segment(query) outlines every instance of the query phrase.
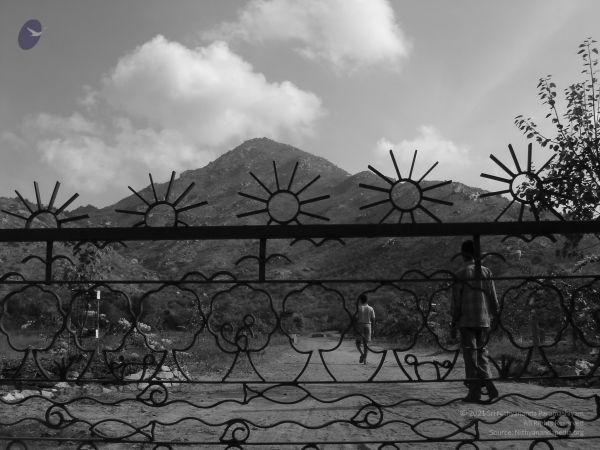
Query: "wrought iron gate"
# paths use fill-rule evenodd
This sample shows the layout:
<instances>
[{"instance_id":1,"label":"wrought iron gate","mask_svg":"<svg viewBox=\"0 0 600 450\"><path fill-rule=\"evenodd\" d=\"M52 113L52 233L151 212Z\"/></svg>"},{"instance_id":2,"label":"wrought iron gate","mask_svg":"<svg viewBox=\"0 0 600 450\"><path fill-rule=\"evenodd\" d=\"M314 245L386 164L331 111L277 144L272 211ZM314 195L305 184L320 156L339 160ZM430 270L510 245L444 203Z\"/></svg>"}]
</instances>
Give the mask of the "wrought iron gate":
<instances>
[{"instance_id":1,"label":"wrought iron gate","mask_svg":"<svg viewBox=\"0 0 600 450\"><path fill-rule=\"evenodd\" d=\"M578 448L593 448L600 443L600 398L597 392L600 339L600 274L589 270L578 273L536 273L536 267L511 269L524 251L539 252L541 258L556 249L556 235L600 233L600 222L530 221L443 224L420 203L423 199L444 204L426 196L427 188L416 183L418 201L406 207L394 202L394 182L389 187L361 186L385 192L393 210L413 223L280 226L179 226L178 212L201 204L175 209L187 191L169 203L170 181L164 201L148 202L140 225L150 225L152 207L165 203L175 210L172 227L96 228L63 228L61 224L81 217L58 220L61 211L53 207L58 184L47 209L42 206L36 183L37 208L28 217L13 213L30 225L38 214L51 212L57 220L56 228L1 229L0 240L3 244L28 243L31 254L24 259L43 265L43 277L26 279L18 270L3 271L0 331L4 339L0 405L0 445L4 448L146 448L153 449L198 448L380 448L490 448L501 443L522 448L556 448L568 442ZM257 264L257 271L217 270L207 274L194 271L166 279L153 279L144 273L129 279L60 278L55 274L69 241L79 250L140 242L223 240L256 251L237 260L241 264ZM454 257L463 239L474 240L478 263L501 268L494 277L501 304L499 320L488 341L500 396L488 402L464 403L464 376L459 346L448 334L448 305L459 261ZM355 261L357 273L329 277L307 271L298 277L280 270L287 262L277 243L323 246L358 242L401 254L415 241L435 238L440 245L438 261L417 261L400 273L386 273L385 267L377 268L378 278L361 276L361 261ZM239 216L267 212L270 224L295 224L301 215L325 218L301 208L324 197L299 200L300 191L290 191L296 168L286 189L278 183L266 199L241 194L268 206ZM379 312L367 364L360 364L354 345L356 301L364 293ZM289 195L298 208L289 216L269 208L279 194ZM415 223L414 212L420 207L435 223ZM113 310L122 315L117 322L102 317L101 311ZM507 242L519 242L519 253L507 254ZM45 320L29 321L24 309ZM575 366L565 363L569 354L576 360Z\"/></svg>"}]
</instances>

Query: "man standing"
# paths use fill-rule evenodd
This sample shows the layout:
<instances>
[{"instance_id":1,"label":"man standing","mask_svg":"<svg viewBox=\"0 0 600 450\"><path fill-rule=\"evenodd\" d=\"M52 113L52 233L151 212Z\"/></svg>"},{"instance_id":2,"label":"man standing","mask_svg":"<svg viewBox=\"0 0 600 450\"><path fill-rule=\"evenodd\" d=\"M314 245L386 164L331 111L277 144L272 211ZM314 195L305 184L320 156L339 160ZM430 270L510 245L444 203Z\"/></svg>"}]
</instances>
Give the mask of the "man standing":
<instances>
[{"instance_id":1,"label":"man standing","mask_svg":"<svg viewBox=\"0 0 600 450\"><path fill-rule=\"evenodd\" d=\"M371 341L372 328L375 318L374 309L368 304L368 300L366 294L361 294L359 297L359 303L357 307L356 320L356 328L357 334L356 341L356 346L360 354L359 363L367 364L366 360L368 351L367 343Z\"/></svg>"},{"instance_id":2,"label":"man standing","mask_svg":"<svg viewBox=\"0 0 600 450\"><path fill-rule=\"evenodd\" d=\"M452 317L451 332L455 338L457 327L460 331L461 346L463 353L466 379L465 383L469 389L469 393L463 400L467 402L480 402L482 384L486 387L490 401L498 396L498 391L491 380L491 376L486 346L488 341L490 328L495 326L495 321L498 314L499 307L491 271L486 266L480 266L481 271L479 275L475 261L475 250L473 241L469 240L462 243L461 252L465 264L457 274L457 279L453 288L451 310Z\"/></svg>"}]
</instances>

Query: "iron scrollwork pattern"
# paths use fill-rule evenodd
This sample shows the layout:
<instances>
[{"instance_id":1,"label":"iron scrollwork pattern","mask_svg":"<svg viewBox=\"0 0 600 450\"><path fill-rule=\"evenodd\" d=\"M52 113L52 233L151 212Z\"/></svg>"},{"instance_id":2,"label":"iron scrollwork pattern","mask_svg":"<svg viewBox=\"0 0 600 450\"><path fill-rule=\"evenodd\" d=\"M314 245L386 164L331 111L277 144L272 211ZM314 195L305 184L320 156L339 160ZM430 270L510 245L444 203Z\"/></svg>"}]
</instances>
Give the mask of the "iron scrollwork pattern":
<instances>
[{"instance_id":1,"label":"iron scrollwork pattern","mask_svg":"<svg viewBox=\"0 0 600 450\"><path fill-rule=\"evenodd\" d=\"M0 274L0 343L2 350L0 386L0 447L31 450L40 446L87 450L127 445L156 450L192 448L249 449L265 447L313 450L336 446L400 449L409 445L459 449L488 448L502 443L532 449L554 448L566 440L592 448L600 442L600 397L597 392L600 373L600 275L591 264L578 273L558 271L543 273L518 262L522 253L533 252L541 258L560 248L559 236L575 231L592 235L599 232L600 223L539 222L443 224L427 213L434 223L358 224L293 226L302 214L322 221L325 217L300 208L328 197L323 195L301 200L297 197L317 179L293 192L296 164L286 186L281 183L274 163L275 190L251 174L270 197L242 196L265 204L265 208L242 215L268 214L269 224L261 226L186 227L180 219L154 227L146 221L155 206L177 207L191 189L191 185L171 204L169 199L174 179L172 175L164 200L144 201L148 208L134 230L101 228L63 230L59 225L38 240L66 257L37 273L27 261ZM254 274L232 267L204 273L194 271L168 278L60 278L59 263L68 268L76 264L65 246L75 232L82 236L77 252L87 243L101 252L111 247L100 243L163 240L175 241L229 239L245 253L248 243L259 242L261 271ZM472 238L478 243L477 263L492 266L500 304L498 321L487 337L493 375L501 394L490 401L484 389L482 404L463 403L465 377L460 346L449 333L449 306L460 261L454 256L461 239ZM349 276L323 276L308 271L272 278L264 269L268 256L266 243L311 241L315 252L327 239L339 242L343 251L350 251L358 238L386 251L397 251L386 239L417 239L435 237L441 240L437 261L427 261L427 269L387 267L384 259L374 278L357 271ZM357 300L364 293L376 311L375 338L369 342L367 364L359 364L355 345ZM414 210L394 203L393 184L411 181L416 153L408 177L403 179L392 154L398 182L372 170L390 186L363 185L367 189L386 193L399 222ZM277 195L297 207L291 216L269 209ZM2 244L33 240L40 234L13 234L0 232ZM423 192L448 184L418 185L432 167L417 182L420 199L446 205L450 202L423 197ZM270 264L290 264L290 258L272 258ZM176 213L205 204L200 202L178 209ZM31 258L40 250L32 245ZM130 256L135 247L124 246Z\"/></svg>"},{"instance_id":2,"label":"iron scrollwork pattern","mask_svg":"<svg viewBox=\"0 0 600 450\"><path fill-rule=\"evenodd\" d=\"M600 276L594 274L513 276L509 269L495 279L502 307L498 326L489 337L491 357L501 396L481 407L462 403L464 377L459 346L449 338L447 326L448 302L455 280L451 266L457 262L450 256L443 267L427 272L412 269L390 279L309 279L265 280L239 279L234 273L201 274L192 272L177 280L98 280L76 291L70 281L43 282L10 276L3 286L0 332L11 356L3 360L0 435L5 448L35 448L41 441L63 448L95 448L117 442L144 444L149 448L253 448L272 441L282 448L320 448L329 444L374 444L379 448L399 448L408 442L450 444L457 448L476 448L486 441L518 441L534 448L551 448L558 439L581 439L586 446L597 438L600 398L590 387L598 383L600 336L596 297L600 291ZM358 364L354 347L356 299L366 293L379 314L379 338L369 344L369 364ZM564 356L573 337L588 355L569 371ZM95 315L97 291L108 309L119 311L120 319L113 323ZM543 340L535 342L528 338L534 317ZM489 264L510 266L508 261L489 250ZM26 305L41 315L38 322L20 313ZM94 334L96 322L100 324L98 340Z\"/></svg>"}]
</instances>

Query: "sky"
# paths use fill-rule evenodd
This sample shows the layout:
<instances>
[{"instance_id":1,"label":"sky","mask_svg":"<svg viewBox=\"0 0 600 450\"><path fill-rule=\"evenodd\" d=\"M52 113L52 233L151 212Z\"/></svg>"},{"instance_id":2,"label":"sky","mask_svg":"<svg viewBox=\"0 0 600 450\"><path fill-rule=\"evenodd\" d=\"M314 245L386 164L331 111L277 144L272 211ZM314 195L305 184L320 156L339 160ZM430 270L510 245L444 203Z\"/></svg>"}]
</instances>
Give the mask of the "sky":
<instances>
[{"instance_id":1,"label":"sky","mask_svg":"<svg viewBox=\"0 0 600 450\"><path fill-rule=\"evenodd\" d=\"M2 0L0 7L0 197L15 197L14 189L34 199L33 181L38 181L45 204L56 181L62 182L58 202L77 192L81 196L73 205L107 206L130 194L127 185L139 190L147 185L149 172L157 182L167 181L171 173L200 168L249 138L268 137L326 158L351 174L366 170L369 164L390 175L394 172L388 150L393 150L401 169L408 171L415 148L418 152L414 174L422 174L437 160L439 164L426 179L456 181L490 190L505 187L480 177L481 172L498 173L490 153L509 163L508 143L525 159L528 141L514 125L515 115L524 114L544 123L545 112L537 97L537 79L551 73L560 90L582 78L577 46L588 37L599 39L600 2L593 0L246 0ZM23 50L17 41L22 26L30 19L38 19L43 31L35 47ZM539 166L552 154L534 145L534 160Z\"/></svg>"}]
</instances>

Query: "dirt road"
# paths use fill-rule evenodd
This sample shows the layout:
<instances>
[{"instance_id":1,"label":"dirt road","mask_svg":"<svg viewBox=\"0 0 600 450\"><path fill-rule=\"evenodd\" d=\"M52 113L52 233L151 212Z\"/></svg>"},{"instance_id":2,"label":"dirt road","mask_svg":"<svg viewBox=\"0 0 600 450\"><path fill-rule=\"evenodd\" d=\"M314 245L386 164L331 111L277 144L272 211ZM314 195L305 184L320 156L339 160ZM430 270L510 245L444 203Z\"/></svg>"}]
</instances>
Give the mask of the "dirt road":
<instances>
[{"instance_id":1,"label":"dirt road","mask_svg":"<svg viewBox=\"0 0 600 450\"><path fill-rule=\"evenodd\" d=\"M271 448L284 448L285 443L338 442L331 445L319 445L319 449L371 449L382 448L374 442L416 441L410 448L457 448L457 441L479 438L478 448L518 449L528 447L532 439L553 437L568 430L575 439L552 441L554 448L598 448L600 440L585 441L580 438L600 434L600 421L596 420L599 406L597 392L590 389L553 388L521 383L498 383L500 399L485 405L463 403L459 399L467 393L459 379L463 372L461 357L448 378L458 381L437 382L436 367L444 373L443 360L455 358L454 354L429 355L417 354L419 362L430 361L416 371L409 353L371 353L366 365L358 364L358 353L352 340L345 340L333 351L318 351L333 348L338 343L337 336L300 339L296 347L307 354L300 354L288 347L271 349L253 362L267 383L236 383L240 378L249 379L248 363L233 370L227 384L212 383L224 376L223 372L192 374L199 384L169 386L168 399L160 389L152 396L150 387L144 391L112 388L107 392L83 391L88 398L76 398L83 393L78 388L66 389L52 400L36 397L28 398L17 406L0 405L2 417L22 418L36 416L43 420L53 401L65 406L54 406L53 412L62 414L67 422L75 418L68 426L58 430L46 429L30 421L12 427L12 432L60 438L90 438L90 423L94 432L105 437L133 439L140 442L173 440L198 443L191 448L212 448L199 442L222 443L236 439L246 448L251 442L272 442ZM139 444L115 444L109 448L153 448ZM419 445L417 441L450 439L453 443L428 442ZM299 384L270 384L284 381L290 382L299 376ZM333 376L341 383L322 384ZM406 444L397 444L383 449L406 448ZM374 343L373 350L384 352L383 348ZM137 395L144 402L127 400ZM558 419L557 423L547 419L553 415ZM534 448L548 448L542 443Z\"/></svg>"}]
</instances>

